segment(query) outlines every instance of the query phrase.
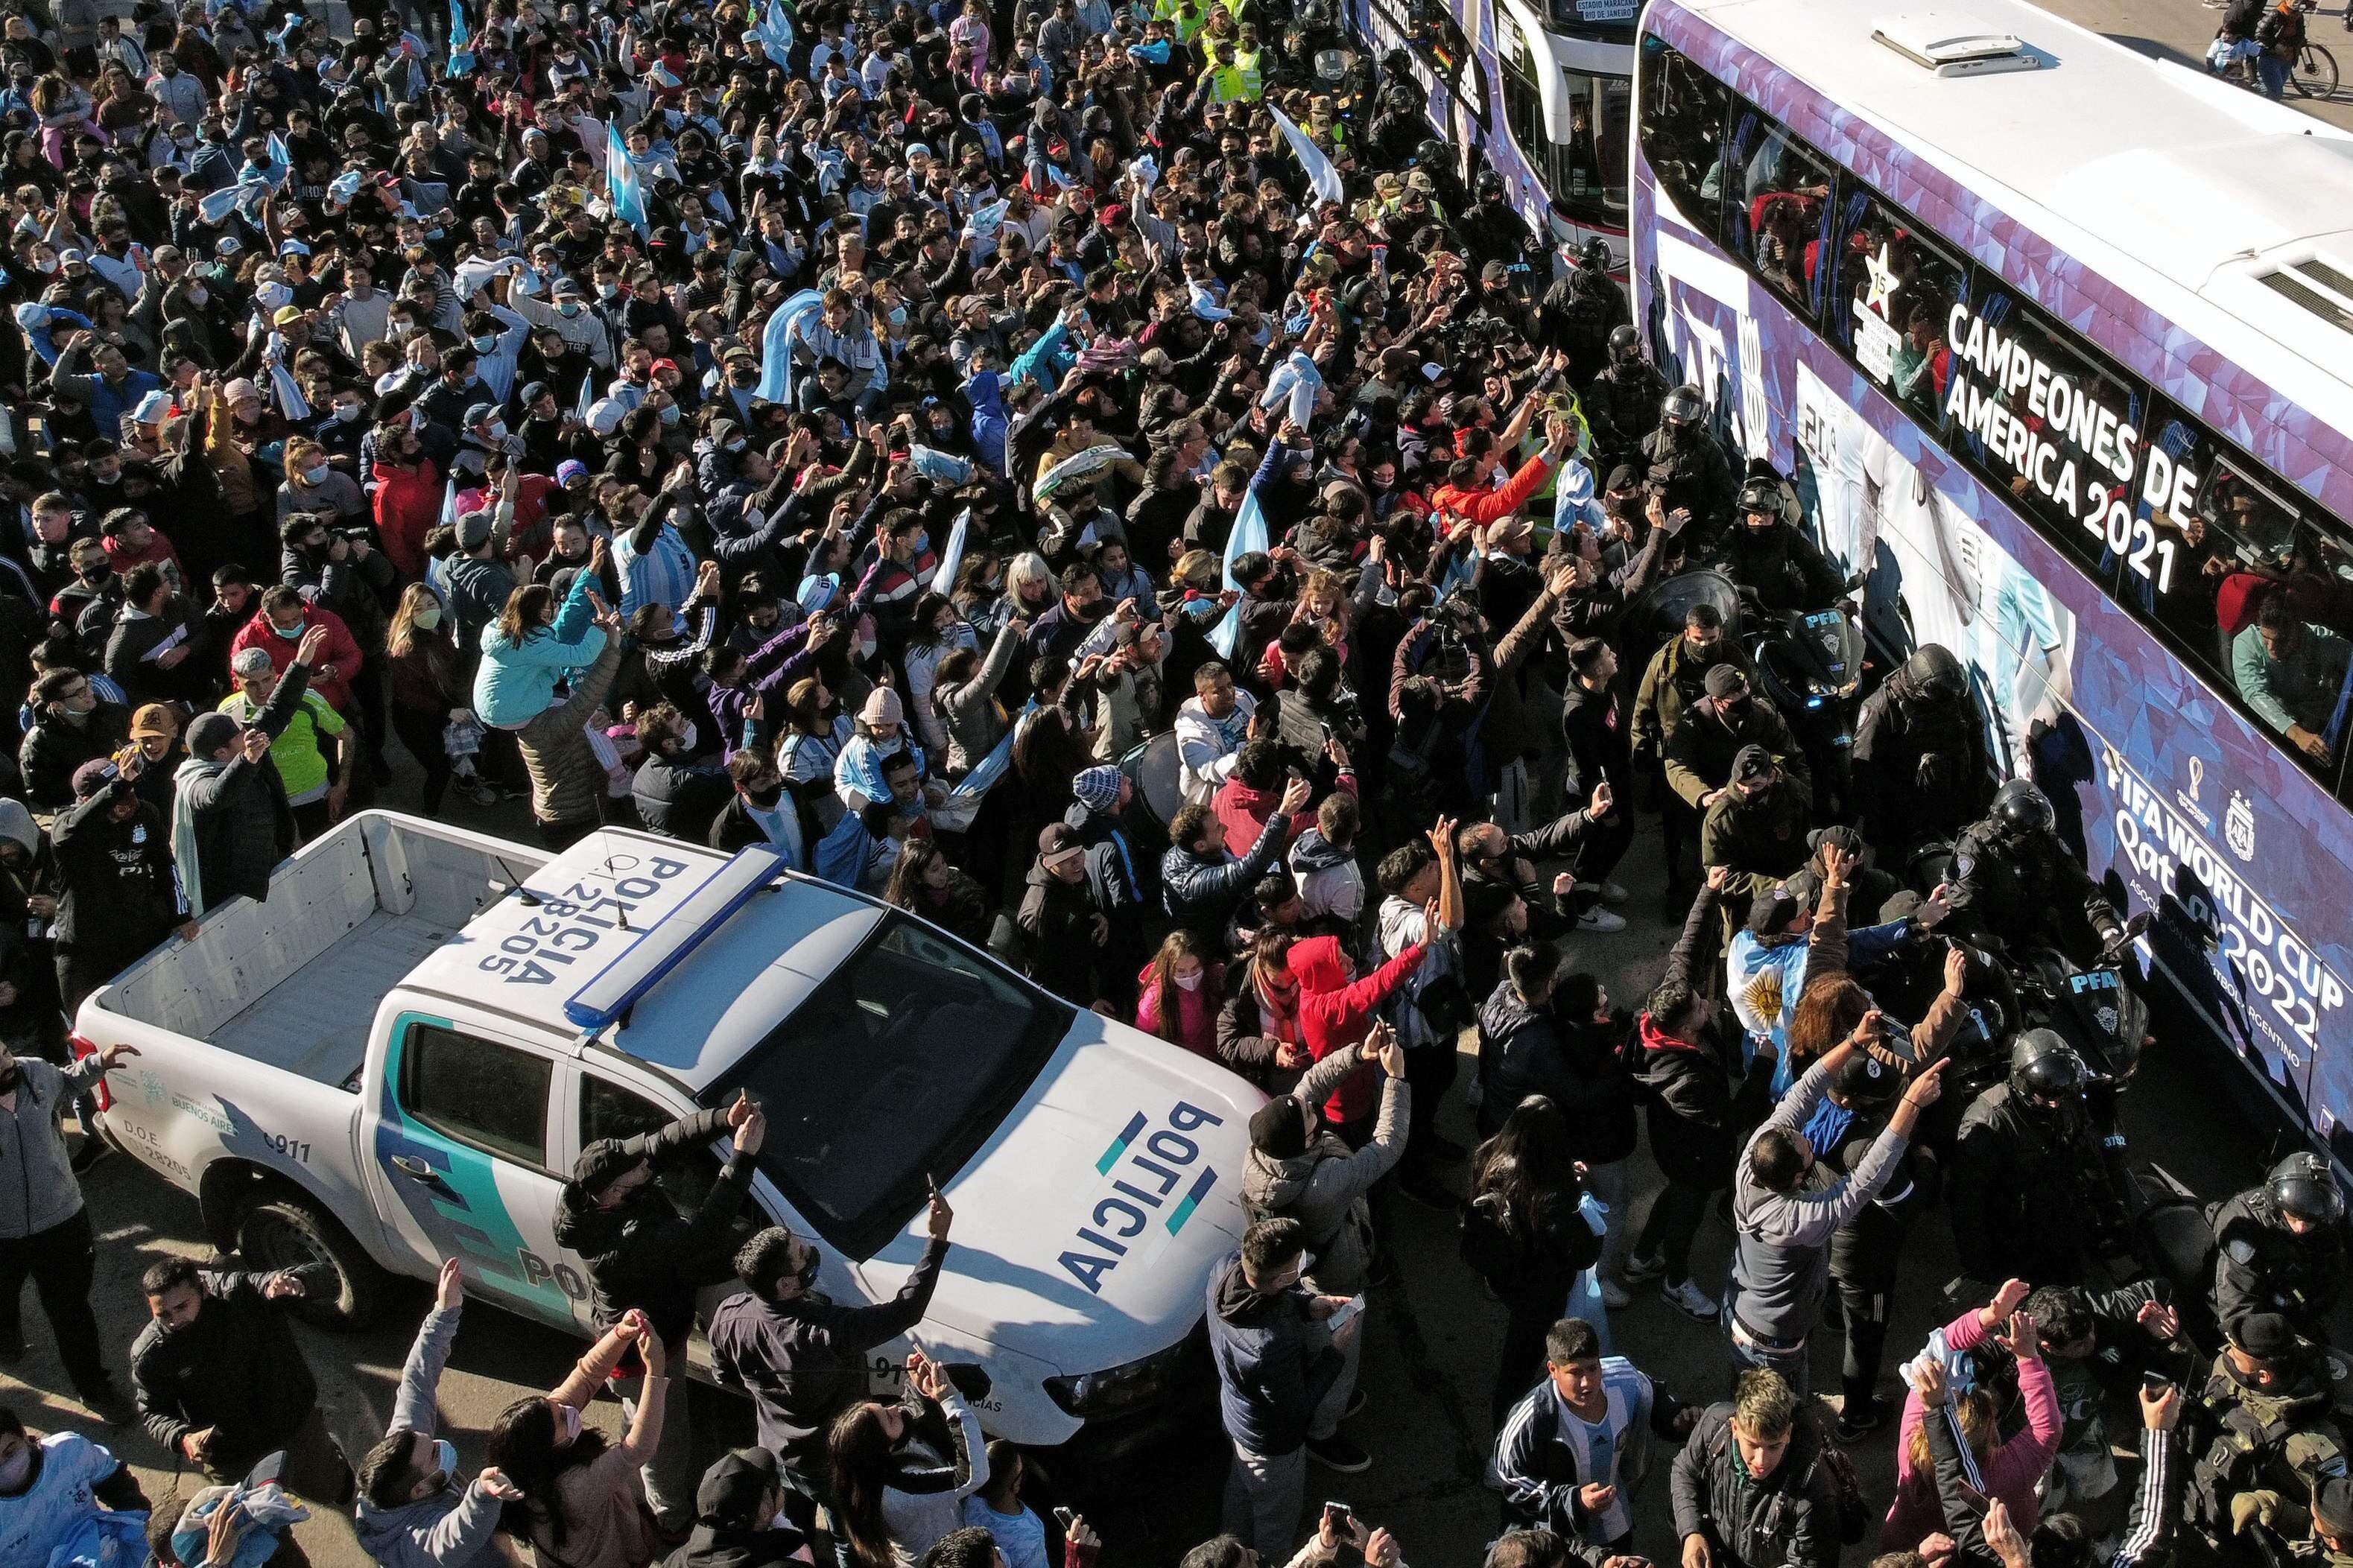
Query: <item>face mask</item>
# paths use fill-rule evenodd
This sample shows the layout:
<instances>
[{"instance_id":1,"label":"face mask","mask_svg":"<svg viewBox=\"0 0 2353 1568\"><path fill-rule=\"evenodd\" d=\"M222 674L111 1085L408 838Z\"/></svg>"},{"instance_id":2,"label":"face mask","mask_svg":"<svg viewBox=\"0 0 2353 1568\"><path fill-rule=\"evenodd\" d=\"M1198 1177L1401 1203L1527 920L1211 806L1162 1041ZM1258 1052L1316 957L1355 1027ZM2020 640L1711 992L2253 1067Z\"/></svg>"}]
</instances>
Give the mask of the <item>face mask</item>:
<instances>
[{"instance_id":1,"label":"face mask","mask_svg":"<svg viewBox=\"0 0 2353 1568\"><path fill-rule=\"evenodd\" d=\"M674 426L679 423L681 411L674 405L665 406L659 410L660 423L666 426Z\"/></svg>"},{"instance_id":2,"label":"face mask","mask_svg":"<svg viewBox=\"0 0 2353 1568\"><path fill-rule=\"evenodd\" d=\"M494 336L475 336L470 340L477 353L491 353L496 349L498 339Z\"/></svg>"},{"instance_id":3,"label":"face mask","mask_svg":"<svg viewBox=\"0 0 2353 1568\"><path fill-rule=\"evenodd\" d=\"M494 440L502 440L508 433L505 422L501 419L492 422L487 428L489 436Z\"/></svg>"},{"instance_id":4,"label":"face mask","mask_svg":"<svg viewBox=\"0 0 2353 1568\"><path fill-rule=\"evenodd\" d=\"M310 468L304 470L302 477L306 483L314 487L323 483L329 473L329 467L323 463Z\"/></svg>"},{"instance_id":5,"label":"face mask","mask_svg":"<svg viewBox=\"0 0 2353 1568\"><path fill-rule=\"evenodd\" d=\"M1107 599L1099 598L1092 603L1076 609L1076 616L1083 623L1093 624L1103 618L1113 607Z\"/></svg>"},{"instance_id":6,"label":"face mask","mask_svg":"<svg viewBox=\"0 0 2353 1568\"><path fill-rule=\"evenodd\" d=\"M77 728L84 727L88 724L95 710L77 710L69 707L62 707L60 710L65 721L69 724Z\"/></svg>"},{"instance_id":7,"label":"face mask","mask_svg":"<svg viewBox=\"0 0 2353 1568\"><path fill-rule=\"evenodd\" d=\"M582 1417L578 1409L567 1403L557 1405L557 1414L560 1426L562 1441L566 1447L577 1440L582 1430Z\"/></svg>"},{"instance_id":8,"label":"face mask","mask_svg":"<svg viewBox=\"0 0 2353 1568\"><path fill-rule=\"evenodd\" d=\"M418 610L413 618L413 624L420 629L429 631L438 626L443 613L437 605Z\"/></svg>"},{"instance_id":9,"label":"face mask","mask_svg":"<svg viewBox=\"0 0 2353 1568\"><path fill-rule=\"evenodd\" d=\"M764 811L776 809L782 796L781 784L773 787L745 792L745 798L752 806ZM813 1264L808 1272L813 1276L814 1270Z\"/></svg>"},{"instance_id":10,"label":"face mask","mask_svg":"<svg viewBox=\"0 0 2353 1568\"><path fill-rule=\"evenodd\" d=\"M454 1446L447 1439L436 1439L433 1444L434 1463L438 1473L447 1480L454 1479L457 1470L458 1459Z\"/></svg>"},{"instance_id":11,"label":"face mask","mask_svg":"<svg viewBox=\"0 0 2353 1568\"><path fill-rule=\"evenodd\" d=\"M266 622L274 635L287 640L297 640L304 629L301 623L298 622L295 626L290 628L281 628L276 626L274 622Z\"/></svg>"},{"instance_id":12,"label":"face mask","mask_svg":"<svg viewBox=\"0 0 2353 1568\"><path fill-rule=\"evenodd\" d=\"M28 1440L20 1440L19 1446L5 1463L0 1463L0 1490L14 1492L23 1486L30 1471L34 1451Z\"/></svg>"},{"instance_id":13,"label":"face mask","mask_svg":"<svg viewBox=\"0 0 2353 1568\"><path fill-rule=\"evenodd\" d=\"M350 423L359 421L364 410L360 405L338 405L334 410L334 416L338 422Z\"/></svg>"},{"instance_id":14,"label":"face mask","mask_svg":"<svg viewBox=\"0 0 2353 1568\"><path fill-rule=\"evenodd\" d=\"M678 750L681 754L691 754L697 747L699 732L695 724L691 720L687 720L678 741Z\"/></svg>"},{"instance_id":15,"label":"face mask","mask_svg":"<svg viewBox=\"0 0 2353 1568\"><path fill-rule=\"evenodd\" d=\"M608 301L617 299L619 292L617 285L610 283L598 284L598 292L600 297Z\"/></svg>"},{"instance_id":16,"label":"face mask","mask_svg":"<svg viewBox=\"0 0 2353 1568\"><path fill-rule=\"evenodd\" d=\"M557 306L559 314L568 319L578 316L582 308L577 301L567 300Z\"/></svg>"},{"instance_id":17,"label":"face mask","mask_svg":"<svg viewBox=\"0 0 2353 1568\"><path fill-rule=\"evenodd\" d=\"M37 270L44 275L54 275L59 270L59 262L52 258L43 258L37 262Z\"/></svg>"},{"instance_id":18,"label":"face mask","mask_svg":"<svg viewBox=\"0 0 2353 1568\"><path fill-rule=\"evenodd\" d=\"M1182 990L1189 993L1198 990L1202 979L1201 973L1198 972L1188 975L1176 975L1172 976L1176 985Z\"/></svg>"}]
</instances>

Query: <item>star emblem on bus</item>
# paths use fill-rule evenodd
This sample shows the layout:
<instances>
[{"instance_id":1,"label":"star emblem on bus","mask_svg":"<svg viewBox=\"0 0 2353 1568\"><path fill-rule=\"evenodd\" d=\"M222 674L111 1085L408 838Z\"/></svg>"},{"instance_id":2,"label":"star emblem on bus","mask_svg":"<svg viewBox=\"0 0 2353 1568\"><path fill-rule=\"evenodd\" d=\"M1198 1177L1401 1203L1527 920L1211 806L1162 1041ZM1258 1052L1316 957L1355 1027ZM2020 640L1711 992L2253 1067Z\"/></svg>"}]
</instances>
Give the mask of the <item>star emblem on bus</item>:
<instances>
[{"instance_id":1,"label":"star emblem on bus","mask_svg":"<svg viewBox=\"0 0 2353 1568\"><path fill-rule=\"evenodd\" d=\"M1866 251L1863 258L1869 279L1865 305L1867 309L1885 319L1888 314L1888 303L1899 282L1892 268L1889 246L1884 241L1876 252Z\"/></svg>"}]
</instances>

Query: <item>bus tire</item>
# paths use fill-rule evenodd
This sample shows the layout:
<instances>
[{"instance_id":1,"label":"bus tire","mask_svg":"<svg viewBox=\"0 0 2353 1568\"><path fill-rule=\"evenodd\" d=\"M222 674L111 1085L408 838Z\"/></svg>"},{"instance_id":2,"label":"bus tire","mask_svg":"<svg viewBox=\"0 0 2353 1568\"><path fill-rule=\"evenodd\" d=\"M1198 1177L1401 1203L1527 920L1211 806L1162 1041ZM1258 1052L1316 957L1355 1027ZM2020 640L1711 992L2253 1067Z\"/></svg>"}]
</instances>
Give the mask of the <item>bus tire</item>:
<instances>
[{"instance_id":1,"label":"bus tire","mask_svg":"<svg viewBox=\"0 0 2353 1568\"><path fill-rule=\"evenodd\" d=\"M313 1326L337 1331L354 1331L369 1327L381 1310L390 1279L338 1221L322 1211L307 1197L283 1188L265 1188L240 1208L235 1225L237 1249L249 1268L262 1272L323 1264L333 1270L336 1287L331 1296L302 1298L292 1310Z\"/></svg>"}]
</instances>

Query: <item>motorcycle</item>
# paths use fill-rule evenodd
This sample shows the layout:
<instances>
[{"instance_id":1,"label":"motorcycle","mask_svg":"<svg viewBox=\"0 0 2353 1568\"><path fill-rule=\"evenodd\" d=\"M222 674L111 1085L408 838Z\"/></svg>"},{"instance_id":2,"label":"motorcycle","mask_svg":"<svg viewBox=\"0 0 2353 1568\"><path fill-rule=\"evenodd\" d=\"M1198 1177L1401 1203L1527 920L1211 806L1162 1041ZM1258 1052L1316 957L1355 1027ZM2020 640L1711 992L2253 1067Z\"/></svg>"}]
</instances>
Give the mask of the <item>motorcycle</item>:
<instances>
[{"instance_id":1,"label":"motorcycle","mask_svg":"<svg viewBox=\"0 0 2353 1568\"><path fill-rule=\"evenodd\" d=\"M1805 754L1814 780L1816 816L1821 820L1842 821L1851 817L1852 752L1865 658L1864 637L1851 603L1842 597L1831 609L1766 612L1752 592L1742 587L1744 643L1757 670L1764 692L1789 726ZM1850 578L1842 592L1851 593L1862 586L1862 577Z\"/></svg>"}]
</instances>

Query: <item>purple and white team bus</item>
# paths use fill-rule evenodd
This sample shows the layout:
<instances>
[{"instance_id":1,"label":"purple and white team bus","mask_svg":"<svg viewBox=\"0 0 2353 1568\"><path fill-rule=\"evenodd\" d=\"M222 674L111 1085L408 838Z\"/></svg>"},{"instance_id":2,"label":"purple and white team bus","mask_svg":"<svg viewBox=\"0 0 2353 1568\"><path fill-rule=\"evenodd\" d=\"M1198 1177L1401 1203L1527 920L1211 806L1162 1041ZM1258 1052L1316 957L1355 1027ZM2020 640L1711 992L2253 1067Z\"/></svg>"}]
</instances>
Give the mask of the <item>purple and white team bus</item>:
<instances>
[{"instance_id":1,"label":"purple and white team bus","mask_svg":"<svg viewBox=\"0 0 2353 1568\"><path fill-rule=\"evenodd\" d=\"M1603 237L1620 266L1628 257L1627 175L1634 34L1639 0L1348 0L1356 29L1383 57L1403 50L1437 137L1455 149L1458 174L1486 166L1502 175L1514 207L1537 234L1573 247Z\"/></svg>"},{"instance_id":2,"label":"purple and white team bus","mask_svg":"<svg viewBox=\"0 0 2353 1568\"><path fill-rule=\"evenodd\" d=\"M1651 0L1640 21L1630 182L1633 304L1664 370L1702 387L1728 447L1791 476L1825 551L1867 578L1864 625L1883 658L1941 642L1971 670L1998 767L2043 784L2122 910L2155 911L2144 946L2163 1038L2204 1033L2245 1061L2289 1118L2353 1169L2353 824L2347 763L2353 601L2353 137L2189 69L2153 61L2017 0L1970 0L1968 12L1901 13L1873 0Z\"/></svg>"}]
</instances>

